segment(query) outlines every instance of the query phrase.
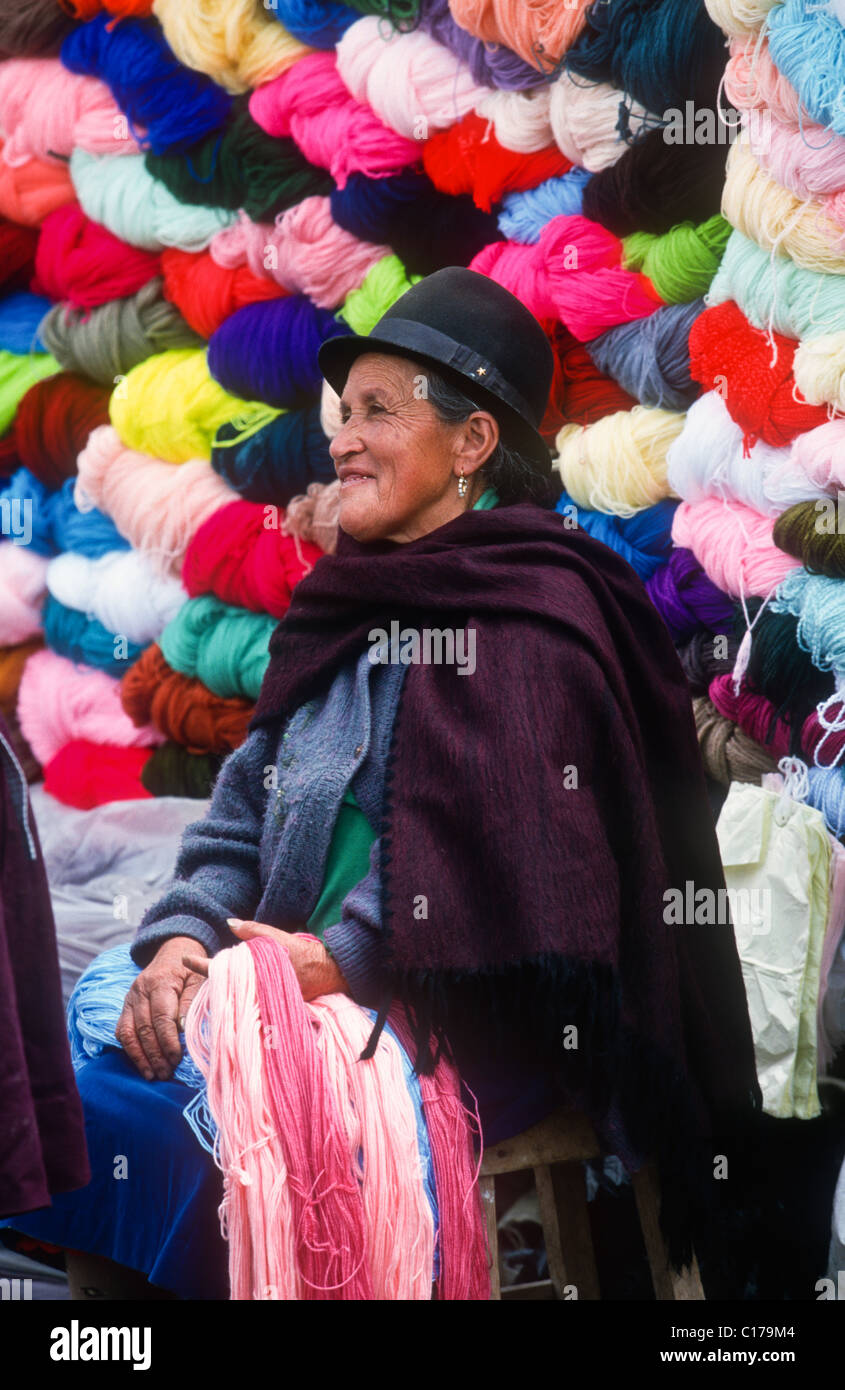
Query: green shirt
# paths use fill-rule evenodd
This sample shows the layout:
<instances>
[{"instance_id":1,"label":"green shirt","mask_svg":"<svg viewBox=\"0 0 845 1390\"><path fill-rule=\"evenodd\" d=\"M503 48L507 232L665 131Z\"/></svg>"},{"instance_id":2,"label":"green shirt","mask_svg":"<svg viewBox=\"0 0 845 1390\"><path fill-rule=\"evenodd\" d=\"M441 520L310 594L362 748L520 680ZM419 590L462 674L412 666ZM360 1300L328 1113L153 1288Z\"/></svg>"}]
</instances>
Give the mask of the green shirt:
<instances>
[{"instance_id":1,"label":"green shirt","mask_svg":"<svg viewBox=\"0 0 845 1390\"><path fill-rule=\"evenodd\" d=\"M318 900L307 923L307 930L318 937L330 926L340 921L343 901L354 885L366 876L370 868L370 849L376 837L376 830L370 824L349 786L343 799L335 825L327 857L323 882ZM494 489L488 487L474 505L473 510L491 509L496 506L499 499Z\"/></svg>"}]
</instances>

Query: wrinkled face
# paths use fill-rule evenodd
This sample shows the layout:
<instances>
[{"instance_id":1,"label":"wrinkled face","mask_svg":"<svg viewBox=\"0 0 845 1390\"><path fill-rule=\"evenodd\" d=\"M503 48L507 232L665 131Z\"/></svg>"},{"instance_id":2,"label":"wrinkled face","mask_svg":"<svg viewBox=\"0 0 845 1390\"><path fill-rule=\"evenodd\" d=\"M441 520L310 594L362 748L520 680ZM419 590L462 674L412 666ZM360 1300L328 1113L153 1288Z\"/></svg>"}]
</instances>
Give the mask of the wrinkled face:
<instances>
[{"instance_id":1,"label":"wrinkled face","mask_svg":"<svg viewBox=\"0 0 845 1390\"><path fill-rule=\"evenodd\" d=\"M384 540L406 542L425 534L461 514L474 499L472 474L495 445L498 429L492 417L480 411L480 422L470 427L442 422L424 394L424 367L408 359L373 352L363 354L352 364L341 400L342 427L329 446L341 484L340 527L361 542ZM462 465L471 485L465 498L460 498L456 484ZM485 430L489 445L484 449Z\"/></svg>"}]
</instances>

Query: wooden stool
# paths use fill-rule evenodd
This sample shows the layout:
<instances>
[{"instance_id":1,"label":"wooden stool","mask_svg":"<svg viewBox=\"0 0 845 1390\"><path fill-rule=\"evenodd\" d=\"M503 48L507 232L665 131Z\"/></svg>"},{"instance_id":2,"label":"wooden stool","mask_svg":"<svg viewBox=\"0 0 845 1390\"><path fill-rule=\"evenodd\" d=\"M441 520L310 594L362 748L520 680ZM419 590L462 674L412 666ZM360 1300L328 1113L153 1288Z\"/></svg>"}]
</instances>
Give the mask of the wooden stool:
<instances>
[{"instance_id":1,"label":"wooden stool","mask_svg":"<svg viewBox=\"0 0 845 1390\"><path fill-rule=\"evenodd\" d=\"M562 1299L573 1285L579 1300L599 1300L600 1292L589 1222L582 1160L603 1157L593 1126L584 1114L560 1111L519 1135L485 1150L479 1184L486 1213L488 1237L492 1259L491 1299ZM549 1280L501 1288L495 1196L495 1176L530 1169L534 1172L550 1276ZM660 1301L705 1299L696 1259L680 1275L671 1269L659 1225L659 1186L653 1164L647 1164L631 1178L656 1299Z\"/></svg>"}]
</instances>

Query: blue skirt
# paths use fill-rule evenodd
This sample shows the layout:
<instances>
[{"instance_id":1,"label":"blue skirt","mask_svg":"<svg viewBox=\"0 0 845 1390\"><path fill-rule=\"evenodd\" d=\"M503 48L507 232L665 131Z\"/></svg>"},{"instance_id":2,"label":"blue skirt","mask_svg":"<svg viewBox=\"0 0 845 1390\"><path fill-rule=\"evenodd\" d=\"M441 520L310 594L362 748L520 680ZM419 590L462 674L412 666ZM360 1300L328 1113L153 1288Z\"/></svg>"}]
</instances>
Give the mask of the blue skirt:
<instances>
[{"instance_id":1,"label":"blue skirt","mask_svg":"<svg viewBox=\"0 0 845 1390\"><path fill-rule=\"evenodd\" d=\"M228 1248L220 1233L218 1210L223 1194L223 1179L210 1154L200 1146L183 1113L190 1093L180 1081L145 1081L120 1049L108 1049L82 1066L76 1077L83 1104L92 1180L86 1188L53 1197L52 1207L7 1220L3 1225L62 1247L103 1256L145 1274L150 1282L187 1299L229 1299Z\"/></svg>"}]
</instances>

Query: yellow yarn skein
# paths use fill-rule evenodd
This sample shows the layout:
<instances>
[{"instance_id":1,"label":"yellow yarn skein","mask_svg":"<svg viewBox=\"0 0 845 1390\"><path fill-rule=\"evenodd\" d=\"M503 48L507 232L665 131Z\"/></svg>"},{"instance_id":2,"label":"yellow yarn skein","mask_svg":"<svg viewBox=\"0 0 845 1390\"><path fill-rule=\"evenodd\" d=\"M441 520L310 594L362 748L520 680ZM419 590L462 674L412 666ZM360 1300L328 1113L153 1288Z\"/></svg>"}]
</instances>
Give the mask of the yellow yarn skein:
<instances>
[{"instance_id":1,"label":"yellow yarn skein","mask_svg":"<svg viewBox=\"0 0 845 1390\"><path fill-rule=\"evenodd\" d=\"M243 93L283 73L299 59L313 50L296 39L255 0L154 0L153 13L160 23L168 43L178 59L186 66L205 73L230 93Z\"/></svg>"},{"instance_id":2,"label":"yellow yarn skein","mask_svg":"<svg viewBox=\"0 0 845 1390\"><path fill-rule=\"evenodd\" d=\"M845 330L802 341L794 355L793 369L797 387L811 405L830 404L845 414Z\"/></svg>"},{"instance_id":3,"label":"yellow yarn skein","mask_svg":"<svg viewBox=\"0 0 845 1390\"><path fill-rule=\"evenodd\" d=\"M740 140L732 146L728 157L722 199L722 214L732 225L764 250L789 258L805 269L822 273L845 274L845 248L842 241L844 229L828 217L820 200L801 198L783 187L764 171L749 148Z\"/></svg>"},{"instance_id":4,"label":"yellow yarn skein","mask_svg":"<svg viewBox=\"0 0 845 1390\"><path fill-rule=\"evenodd\" d=\"M684 414L656 408L637 406L629 411L615 412L586 426L574 424L565 425L555 438L558 457L554 465L561 476L564 489L579 506L627 518L667 497L674 496L667 479L667 457L670 446L680 434L686 418Z\"/></svg>"},{"instance_id":5,"label":"yellow yarn skein","mask_svg":"<svg viewBox=\"0 0 845 1390\"><path fill-rule=\"evenodd\" d=\"M247 402L226 392L208 373L206 349L172 349L148 358L130 371L118 384L111 396L109 406L110 419L124 446L175 464L195 459L210 460L215 433L222 424L235 420L254 428L278 416L279 411L258 402Z\"/></svg>"},{"instance_id":6,"label":"yellow yarn skein","mask_svg":"<svg viewBox=\"0 0 845 1390\"><path fill-rule=\"evenodd\" d=\"M757 34L763 26L770 11L779 0L704 0L705 6L712 20L729 36L747 36Z\"/></svg>"}]
</instances>

